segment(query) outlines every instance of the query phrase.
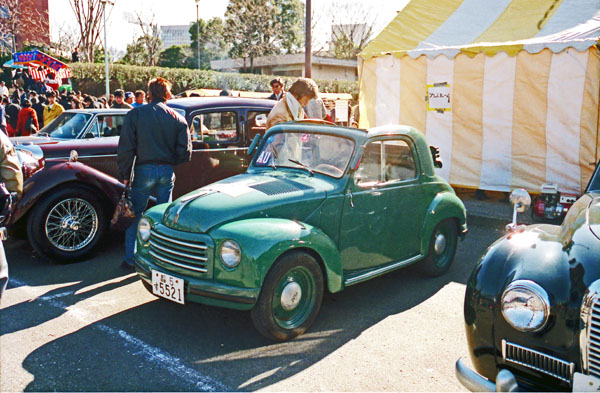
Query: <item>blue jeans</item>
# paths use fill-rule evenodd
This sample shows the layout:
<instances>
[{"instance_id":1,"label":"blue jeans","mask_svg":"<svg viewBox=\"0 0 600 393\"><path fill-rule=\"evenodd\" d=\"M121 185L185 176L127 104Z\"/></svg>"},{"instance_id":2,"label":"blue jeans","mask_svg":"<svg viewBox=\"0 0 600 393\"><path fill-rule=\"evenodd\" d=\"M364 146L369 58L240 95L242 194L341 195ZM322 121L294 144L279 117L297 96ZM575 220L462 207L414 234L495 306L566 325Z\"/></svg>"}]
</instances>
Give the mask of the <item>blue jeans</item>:
<instances>
[{"instance_id":1,"label":"blue jeans","mask_svg":"<svg viewBox=\"0 0 600 393\"><path fill-rule=\"evenodd\" d=\"M173 169L170 165L148 164L144 165L139 165L135 167L133 183L130 196L137 219L127 229L125 235L126 263L133 265L134 261L134 248L136 240L138 223L142 214L146 209L149 198L153 192L158 204L170 202L174 185L175 177Z\"/></svg>"}]
</instances>

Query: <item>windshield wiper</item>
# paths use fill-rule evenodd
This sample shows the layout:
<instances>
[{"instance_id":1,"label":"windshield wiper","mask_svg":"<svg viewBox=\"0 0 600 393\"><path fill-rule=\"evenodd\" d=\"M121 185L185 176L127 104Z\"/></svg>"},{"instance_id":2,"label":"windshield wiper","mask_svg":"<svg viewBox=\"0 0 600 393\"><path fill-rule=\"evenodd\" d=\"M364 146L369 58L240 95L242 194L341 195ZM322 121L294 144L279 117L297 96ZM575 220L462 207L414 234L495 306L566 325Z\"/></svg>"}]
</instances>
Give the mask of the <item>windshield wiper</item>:
<instances>
[{"instance_id":1,"label":"windshield wiper","mask_svg":"<svg viewBox=\"0 0 600 393\"><path fill-rule=\"evenodd\" d=\"M300 166L307 171L308 171L311 176L315 175L314 174L313 170L311 169L307 166L299 161L291 159L287 159L291 162Z\"/></svg>"}]
</instances>

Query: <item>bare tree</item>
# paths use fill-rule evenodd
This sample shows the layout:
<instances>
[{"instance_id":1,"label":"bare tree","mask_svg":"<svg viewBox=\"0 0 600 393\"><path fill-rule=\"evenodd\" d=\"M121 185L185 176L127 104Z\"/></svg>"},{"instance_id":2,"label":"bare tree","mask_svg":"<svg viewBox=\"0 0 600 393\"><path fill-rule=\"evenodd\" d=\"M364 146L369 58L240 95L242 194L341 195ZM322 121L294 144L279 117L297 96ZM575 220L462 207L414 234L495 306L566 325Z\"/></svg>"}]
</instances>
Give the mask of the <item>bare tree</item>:
<instances>
[{"instance_id":1,"label":"bare tree","mask_svg":"<svg viewBox=\"0 0 600 393\"><path fill-rule=\"evenodd\" d=\"M94 57L95 47L100 35L103 24L103 12L105 7L102 0L70 0L70 4L76 18L80 34L79 48L81 48L83 56L90 62L94 62ZM115 0L110 1L106 1L106 6L113 5Z\"/></svg>"},{"instance_id":2,"label":"bare tree","mask_svg":"<svg viewBox=\"0 0 600 393\"><path fill-rule=\"evenodd\" d=\"M0 8L0 39L4 44L12 49L12 52L16 52L17 46L16 38L24 33L26 28L27 35L31 37L44 37L48 35L48 24L42 21L47 21L47 12L43 13L36 9L31 8L21 0L2 0ZM37 44L44 44L44 42L31 42Z\"/></svg>"},{"instance_id":3,"label":"bare tree","mask_svg":"<svg viewBox=\"0 0 600 393\"><path fill-rule=\"evenodd\" d=\"M158 25L155 21L155 15L153 12L151 17L145 19L138 11L135 14L137 24L140 28L142 32L141 41L144 45L147 52L148 60L148 64L151 66L155 66L158 60L162 47L162 41L160 38Z\"/></svg>"},{"instance_id":4,"label":"bare tree","mask_svg":"<svg viewBox=\"0 0 600 393\"><path fill-rule=\"evenodd\" d=\"M375 8L364 2L336 0L329 4L329 9L323 13L330 16L329 20L331 27L331 40L329 44L330 53L336 57L341 58L355 58L362 50L372 38L377 21L377 16Z\"/></svg>"},{"instance_id":5,"label":"bare tree","mask_svg":"<svg viewBox=\"0 0 600 393\"><path fill-rule=\"evenodd\" d=\"M57 52L67 52L72 53L75 48L77 48L80 41L79 31L75 26L68 24L59 24L56 28L55 33L52 33L55 37L52 44Z\"/></svg>"}]
</instances>

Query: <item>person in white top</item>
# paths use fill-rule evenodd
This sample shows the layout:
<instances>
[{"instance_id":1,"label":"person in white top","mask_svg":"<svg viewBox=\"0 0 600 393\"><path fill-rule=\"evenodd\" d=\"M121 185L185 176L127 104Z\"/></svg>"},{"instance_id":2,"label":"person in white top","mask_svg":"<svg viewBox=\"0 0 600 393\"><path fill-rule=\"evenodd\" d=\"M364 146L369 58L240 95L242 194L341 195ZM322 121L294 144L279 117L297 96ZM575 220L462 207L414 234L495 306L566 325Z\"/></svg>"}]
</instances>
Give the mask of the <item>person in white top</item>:
<instances>
[{"instance_id":1,"label":"person in white top","mask_svg":"<svg viewBox=\"0 0 600 393\"><path fill-rule=\"evenodd\" d=\"M7 87L6 86L4 81L0 81L0 96L9 96L9 91Z\"/></svg>"}]
</instances>

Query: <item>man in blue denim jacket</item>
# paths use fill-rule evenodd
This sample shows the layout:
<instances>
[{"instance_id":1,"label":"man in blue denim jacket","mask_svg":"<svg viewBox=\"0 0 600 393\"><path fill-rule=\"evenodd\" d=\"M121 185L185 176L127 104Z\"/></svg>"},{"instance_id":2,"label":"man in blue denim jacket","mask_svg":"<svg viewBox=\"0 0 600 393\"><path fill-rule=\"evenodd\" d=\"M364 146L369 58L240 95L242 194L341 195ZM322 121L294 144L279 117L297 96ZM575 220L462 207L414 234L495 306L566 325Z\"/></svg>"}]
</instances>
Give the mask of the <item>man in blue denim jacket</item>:
<instances>
[{"instance_id":1,"label":"man in blue denim jacket","mask_svg":"<svg viewBox=\"0 0 600 393\"><path fill-rule=\"evenodd\" d=\"M119 140L118 151L118 164L120 178L126 185L129 180L131 171L134 170L134 179L131 188L131 199L134 211L138 219L126 230L125 239L126 256L122 266L129 270L133 270L134 264L134 248L138 221L140 216L146 208L150 196L153 192L159 204L170 202L175 179L173 167L191 159L192 149L190 134L185 119L166 105L166 101L171 97L170 84L166 79L160 77L150 81L148 85L148 96L149 104L132 109L126 116ZM135 157L135 168L133 166Z\"/></svg>"}]
</instances>

